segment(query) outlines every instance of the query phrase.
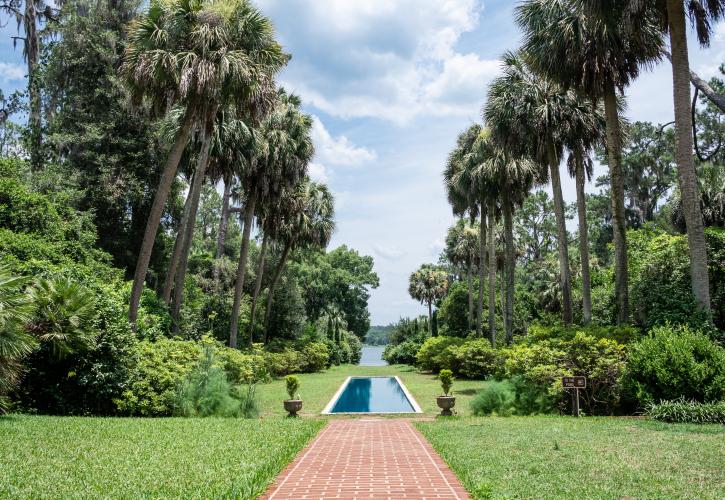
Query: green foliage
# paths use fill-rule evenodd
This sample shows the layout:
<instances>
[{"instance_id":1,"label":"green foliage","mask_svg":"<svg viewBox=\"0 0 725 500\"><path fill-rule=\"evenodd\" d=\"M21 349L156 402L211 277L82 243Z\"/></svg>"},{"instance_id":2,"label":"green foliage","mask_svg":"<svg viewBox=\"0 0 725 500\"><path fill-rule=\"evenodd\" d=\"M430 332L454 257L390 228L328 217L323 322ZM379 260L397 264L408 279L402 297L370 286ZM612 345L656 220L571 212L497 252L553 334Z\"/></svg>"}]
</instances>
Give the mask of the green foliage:
<instances>
[{"instance_id":1,"label":"green foliage","mask_svg":"<svg viewBox=\"0 0 725 500\"><path fill-rule=\"evenodd\" d=\"M438 311L437 317L442 326L445 330L447 336L461 337L465 337L469 334L470 328L468 322L468 292L467 285L462 282L457 282L451 286Z\"/></svg>"},{"instance_id":2,"label":"green foliage","mask_svg":"<svg viewBox=\"0 0 725 500\"><path fill-rule=\"evenodd\" d=\"M328 365L330 355L328 347L326 344L318 342L310 342L301 347L300 353L302 358L302 364L299 370L304 373L312 373L324 370Z\"/></svg>"},{"instance_id":3,"label":"green foliage","mask_svg":"<svg viewBox=\"0 0 725 500\"><path fill-rule=\"evenodd\" d=\"M348 363L353 364L359 364L362 354L362 343L357 335L350 332L345 332L343 342L347 343L349 354Z\"/></svg>"},{"instance_id":4,"label":"green foliage","mask_svg":"<svg viewBox=\"0 0 725 500\"><path fill-rule=\"evenodd\" d=\"M702 402L711 402L725 399L725 349L715 344L705 335L686 326L673 326L667 325L652 329L646 338L630 346L627 364L625 383L630 393L643 405L655 402L684 398Z\"/></svg>"},{"instance_id":5,"label":"green foliage","mask_svg":"<svg viewBox=\"0 0 725 500\"><path fill-rule=\"evenodd\" d=\"M470 379L486 379L500 373L503 363L503 357L500 352L492 347L490 341L483 339L478 339L465 342L459 346L453 346L449 348L455 360L453 365L457 374Z\"/></svg>"},{"instance_id":6,"label":"green foliage","mask_svg":"<svg viewBox=\"0 0 725 500\"><path fill-rule=\"evenodd\" d=\"M385 348L382 356L384 360L390 364L405 364L414 365L416 362L416 356L422 345L413 341L406 341L399 344L388 344Z\"/></svg>"},{"instance_id":7,"label":"green foliage","mask_svg":"<svg viewBox=\"0 0 725 500\"><path fill-rule=\"evenodd\" d=\"M299 397L298 392L300 385L299 378L293 375L289 375L285 377L286 390L290 400L293 400Z\"/></svg>"},{"instance_id":8,"label":"green foliage","mask_svg":"<svg viewBox=\"0 0 725 500\"><path fill-rule=\"evenodd\" d=\"M471 402L471 408L475 416L487 416L493 414L506 417L514 414L516 410L515 405L516 394L515 389L509 381L491 381L483 390L479 392Z\"/></svg>"},{"instance_id":9,"label":"green foliage","mask_svg":"<svg viewBox=\"0 0 725 500\"><path fill-rule=\"evenodd\" d=\"M549 339L571 340L580 332L590 337L601 339L609 339L614 340L621 344L628 344L642 338L642 334L639 329L630 325L623 325L601 326L592 324L584 326L565 326L560 324L550 325L544 325L536 323L529 327L527 336L522 341L530 344Z\"/></svg>"},{"instance_id":10,"label":"green foliage","mask_svg":"<svg viewBox=\"0 0 725 500\"><path fill-rule=\"evenodd\" d=\"M689 401L682 397L681 399L673 401L662 401L658 403L649 405L646 412L649 417L656 420L673 423L718 424L725 424L725 401L720 401L709 403L703 403L696 401Z\"/></svg>"},{"instance_id":11,"label":"green foliage","mask_svg":"<svg viewBox=\"0 0 725 500\"><path fill-rule=\"evenodd\" d=\"M388 325L386 326L371 326L364 338L364 343L368 345L386 345L390 342L389 337L390 332L393 328L393 325Z\"/></svg>"},{"instance_id":12,"label":"green foliage","mask_svg":"<svg viewBox=\"0 0 725 500\"><path fill-rule=\"evenodd\" d=\"M442 389L443 389L444 395L448 396L453 383L453 372L448 369L442 369L439 373L438 377L440 381Z\"/></svg>"},{"instance_id":13,"label":"green foliage","mask_svg":"<svg viewBox=\"0 0 725 500\"><path fill-rule=\"evenodd\" d=\"M226 417L232 417L240 415L240 401L234 397L231 385L228 381L224 369L215 363L214 349L208 345L204 350L201 358L195 368L188 372L177 388L174 400L174 415L188 417L207 417L211 416Z\"/></svg>"},{"instance_id":14,"label":"green foliage","mask_svg":"<svg viewBox=\"0 0 725 500\"><path fill-rule=\"evenodd\" d=\"M456 347L462 345L465 340L453 337L431 337L423 343L416 356L416 363L420 369L426 371L437 372L444 368L450 369L455 364L455 356L451 347Z\"/></svg>"},{"instance_id":15,"label":"green foliage","mask_svg":"<svg viewBox=\"0 0 725 500\"><path fill-rule=\"evenodd\" d=\"M302 296L302 289L295 281L287 280L279 285L275 290L273 302L274 313L270 318L268 334L270 338L279 339L297 339L303 330L306 322L305 303Z\"/></svg>"}]
</instances>

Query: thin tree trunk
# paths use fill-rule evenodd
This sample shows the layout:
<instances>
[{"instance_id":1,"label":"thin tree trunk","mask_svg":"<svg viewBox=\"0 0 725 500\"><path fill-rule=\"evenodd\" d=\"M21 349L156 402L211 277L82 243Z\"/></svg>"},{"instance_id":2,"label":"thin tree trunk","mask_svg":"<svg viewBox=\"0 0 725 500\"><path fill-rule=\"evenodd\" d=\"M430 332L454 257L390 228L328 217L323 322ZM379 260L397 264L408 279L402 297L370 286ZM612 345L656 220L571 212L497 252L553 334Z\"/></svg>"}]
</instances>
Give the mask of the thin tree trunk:
<instances>
[{"instance_id":1,"label":"thin tree trunk","mask_svg":"<svg viewBox=\"0 0 725 500\"><path fill-rule=\"evenodd\" d=\"M432 301L429 300L427 303L428 307L429 327L429 332L432 337L433 335L433 330L432 305Z\"/></svg>"},{"instance_id":2,"label":"thin tree trunk","mask_svg":"<svg viewBox=\"0 0 725 500\"><path fill-rule=\"evenodd\" d=\"M192 196L188 220L184 232L179 261L176 273L172 308L173 330L178 332L180 310L183 300L185 278L188 266L188 259L192 245L201 193L206 175L212 138L213 121L216 113L213 109L207 118L207 122L202 129L202 135L201 139L202 145L190 194Z\"/></svg>"},{"instance_id":3,"label":"thin tree trunk","mask_svg":"<svg viewBox=\"0 0 725 500\"><path fill-rule=\"evenodd\" d=\"M473 284L472 283L473 265L473 261L472 256L469 256L469 260L467 268L467 278L468 306L468 330L470 331L471 327L473 326L475 321L474 316Z\"/></svg>"},{"instance_id":4,"label":"thin tree trunk","mask_svg":"<svg viewBox=\"0 0 725 500\"><path fill-rule=\"evenodd\" d=\"M37 69L40 49L37 28L37 14L34 0L26 0L23 19L25 34L25 54L28 70L29 125L30 137L30 146L31 172L37 172L43 168L42 147L42 129L40 85Z\"/></svg>"},{"instance_id":5,"label":"thin tree trunk","mask_svg":"<svg viewBox=\"0 0 725 500\"><path fill-rule=\"evenodd\" d=\"M129 319L134 328L137 317L140 300L156 237L166 202L175 178L178 165L189 138L194 120L194 107L190 103L187 108L179 130L176 135L173 145L167 158L148 218L144 235L137 262L129 305Z\"/></svg>"},{"instance_id":6,"label":"thin tree trunk","mask_svg":"<svg viewBox=\"0 0 725 500\"><path fill-rule=\"evenodd\" d=\"M276 268L271 282L269 287L267 301L265 309L264 328L264 343L266 344L268 340L269 321L270 319L274 293L276 287L290 253L292 245L289 241L285 245L282 255Z\"/></svg>"},{"instance_id":7,"label":"thin tree trunk","mask_svg":"<svg viewBox=\"0 0 725 500\"><path fill-rule=\"evenodd\" d=\"M504 324L505 340L507 344L511 344L513 337L513 316L515 265L515 254L513 236L513 223L512 216L513 208L508 189L502 189L502 195L504 222L505 244L505 256L506 280L505 291L506 297L504 315Z\"/></svg>"},{"instance_id":8,"label":"thin tree trunk","mask_svg":"<svg viewBox=\"0 0 725 500\"><path fill-rule=\"evenodd\" d=\"M260 251L258 268L251 305L249 335L249 342L250 348L253 344L253 339L255 327L255 322L258 298L261 288L265 265L266 256L268 244L268 236L265 231L263 238L262 245Z\"/></svg>"},{"instance_id":9,"label":"thin tree trunk","mask_svg":"<svg viewBox=\"0 0 725 500\"><path fill-rule=\"evenodd\" d=\"M701 308L705 311L710 312L710 300L707 252L700 202L700 198L693 156L693 147L692 120L690 104L689 67L689 59L687 46L685 13L682 1L667 0L667 4L672 62L676 141L676 157L678 168L678 177L689 245L692 291Z\"/></svg>"},{"instance_id":10,"label":"thin tree trunk","mask_svg":"<svg viewBox=\"0 0 725 500\"><path fill-rule=\"evenodd\" d=\"M496 261L497 255L495 244L495 209L496 207L494 199L489 200L488 215L489 220L488 243L488 317L489 333L492 346L496 346L495 310L496 308L496 276L497 266Z\"/></svg>"},{"instance_id":11,"label":"thin tree trunk","mask_svg":"<svg viewBox=\"0 0 725 500\"><path fill-rule=\"evenodd\" d=\"M550 141L548 145L548 155L555 213L557 225L558 252L559 258L561 286L562 292L562 318L565 325L570 325L573 320L571 289L571 276L569 265L568 244L564 206L559 167L559 160L553 145Z\"/></svg>"},{"instance_id":12,"label":"thin tree trunk","mask_svg":"<svg viewBox=\"0 0 725 500\"><path fill-rule=\"evenodd\" d=\"M476 328L476 333L477 337L482 337L482 318L483 312L485 267L486 245L486 224L484 207L481 203L481 220L479 230L479 262L480 262L478 270L479 278L479 285L477 305Z\"/></svg>"},{"instance_id":13,"label":"thin tree trunk","mask_svg":"<svg viewBox=\"0 0 725 500\"><path fill-rule=\"evenodd\" d=\"M220 277L220 260L223 256L226 239L230 209L230 204L232 181L226 174L223 179L224 187L222 209L219 227L213 272L213 282L214 290L218 292Z\"/></svg>"},{"instance_id":14,"label":"thin tree trunk","mask_svg":"<svg viewBox=\"0 0 725 500\"><path fill-rule=\"evenodd\" d=\"M162 299L167 306L171 304L171 294L173 287L179 260L182 250L193 197L193 191L191 187L195 183L196 172L192 176L191 181L187 195L182 216L175 240L165 278L162 294Z\"/></svg>"},{"instance_id":15,"label":"thin tree trunk","mask_svg":"<svg viewBox=\"0 0 725 500\"><path fill-rule=\"evenodd\" d=\"M256 202L257 192L253 189L245 207L244 214L244 226L239 260L235 285L234 300L231 320L230 323L230 338L229 345L233 348L237 347L238 326L239 316L244 285L251 230Z\"/></svg>"},{"instance_id":16,"label":"thin tree trunk","mask_svg":"<svg viewBox=\"0 0 725 500\"><path fill-rule=\"evenodd\" d=\"M624 202L624 181L621 163L621 134L616 92L613 83L604 97L604 102L606 122L607 147L611 187L612 219L615 255L615 291L617 307L617 313L616 318L617 324L626 324L629 320L628 281L628 262L626 236L626 224Z\"/></svg>"},{"instance_id":17,"label":"thin tree trunk","mask_svg":"<svg viewBox=\"0 0 725 500\"><path fill-rule=\"evenodd\" d=\"M591 290L590 270L588 240L588 228L586 216L585 179L584 165L581 150L575 152L576 172L575 170L579 232L579 239L581 263L582 283L583 311L583 322L585 325L590 323L592 315Z\"/></svg>"}]
</instances>

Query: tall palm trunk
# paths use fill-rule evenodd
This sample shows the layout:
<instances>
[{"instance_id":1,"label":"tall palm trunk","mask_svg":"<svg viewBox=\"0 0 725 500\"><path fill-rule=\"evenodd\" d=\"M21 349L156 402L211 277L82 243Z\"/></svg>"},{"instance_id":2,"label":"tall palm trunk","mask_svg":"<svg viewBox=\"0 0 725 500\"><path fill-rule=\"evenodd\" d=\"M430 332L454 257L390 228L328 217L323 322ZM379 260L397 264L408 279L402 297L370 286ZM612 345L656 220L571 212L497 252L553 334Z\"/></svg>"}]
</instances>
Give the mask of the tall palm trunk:
<instances>
[{"instance_id":1,"label":"tall palm trunk","mask_svg":"<svg viewBox=\"0 0 725 500\"><path fill-rule=\"evenodd\" d=\"M206 175L212 138L213 118L215 111L207 117L207 122L202 129L202 135L201 139L202 145L190 194L192 196L188 220L184 233L175 281L172 308L172 318L174 322L174 331L178 331L180 310L183 300L185 278L188 266L188 259L193 241L196 220L202 188Z\"/></svg>"},{"instance_id":2,"label":"tall palm trunk","mask_svg":"<svg viewBox=\"0 0 725 500\"><path fill-rule=\"evenodd\" d=\"M617 313L616 318L617 324L623 324L628 322L629 318L628 284L628 262L626 236L626 224L624 202L624 181L621 163L621 136L619 114L615 87L613 83L604 97L608 159L611 183L611 200L615 258L615 292L617 307Z\"/></svg>"},{"instance_id":3,"label":"tall palm trunk","mask_svg":"<svg viewBox=\"0 0 725 500\"><path fill-rule=\"evenodd\" d=\"M166 202L175 178L178 165L189 138L194 121L194 106L190 103L188 105L168 156L163 171L148 218L142 243L139 252L130 299L129 312L129 320L135 328L139 305L156 237Z\"/></svg>"},{"instance_id":4,"label":"tall palm trunk","mask_svg":"<svg viewBox=\"0 0 725 500\"><path fill-rule=\"evenodd\" d=\"M489 333L492 346L496 346L495 310L496 308L496 274L497 266L496 261L495 232L495 199L491 198L489 201L488 214L489 221L488 244L488 317Z\"/></svg>"},{"instance_id":5,"label":"tall palm trunk","mask_svg":"<svg viewBox=\"0 0 725 500\"><path fill-rule=\"evenodd\" d=\"M473 260L472 255L469 255L469 260L467 266L467 276L466 278L467 282L468 304L468 328L469 332L475 321L474 314L473 285L472 281L473 267Z\"/></svg>"},{"instance_id":6,"label":"tall palm trunk","mask_svg":"<svg viewBox=\"0 0 725 500\"><path fill-rule=\"evenodd\" d=\"M24 47L28 70L28 84L29 118L31 171L36 172L42 169L43 165L42 150L42 136L41 109L42 105L40 91L40 77L37 72L38 61L40 52L40 44L37 29L37 13L34 0L26 0L23 21L25 33Z\"/></svg>"},{"instance_id":7,"label":"tall palm trunk","mask_svg":"<svg viewBox=\"0 0 725 500\"><path fill-rule=\"evenodd\" d=\"M229 345L233 348L237 348L238 326L239 314L241 307L241 303L244 284L251 231L257 197L257 190L253 189L246 204L244 212L244 226L239 260L235 285L234 300L231 320L230 323L230 338Z\"/></svg>"},{"instance_id":8,"label":"tall palm trunk","mask_svg":"<svg viewBox=\"0 0 725 500\"><path fill-rule=\"evenodd\" d=\"M480 262L478 270L479 278L479 286L477 303L476 332L477 337L482 337L482 331L484 291L485 264L486 246L486 227L485 212L483 209L483 204L481 204L481 220L479 230L479 262Z\"/></svg>"},{"instance_id":9,"label":"tall palm trunk","mask_svg":"<svg viewBox=\"0 0 725 500\"><path fill-rule=\"evenodd\" d=\"M431 336L434 336L433 320L432 309L432 301L428 299L427 304L428 308L429 328L429 332Z\"/></svg>"},{"instance_id":10,"label":"tall palm trunk","mask_svg":"<svg viewBox=\"0 0 725 500\"><path fill-rule=\"evenodd\" d=\"M249 345L252 346L254 334L256 313L259 294L261 290L268 244L268 236L265 230L260 251L258 268L252 300L250 316L249 339Z\"/></svg>"},{"instance_id":11,"label":"tall palm trunk","mask_svg":"<svg viewBox=\"0 0 725 500\"><path fill-rule=\"evenodd\" d=\"M561 284L562 294L562 318L565 325L570 325L573 320L571 282L571 275L569 266L568 243L564 210L564 203L561 185L559 166L559 159L551 140L547 146L556 220L557 224L557 234Z\"/></svg>"},{"instance_id":12,"label":"tall palm trunk","mask_svg":"<svg viewBox=\"0 0 725 500\"><path fill-rule=\"evenodd\" d=\"M182 216L175 240L165 278L162 294L162 298L166 305L171 305L171 292L172 292L177 269L182 250L193 197L193 191L191 187L195 183L196 171L192 176L190 186L187 195Z\"/></svg>"},{"instance_id":13,"label":"tall palm trunk","mask_svg":"<svg viewBox=\"0 0 725 500\"><path fill-rule=\"evenodd\" d=\"M667 4L672 62L676 141L676 157L678 168L678 177L689 245L692 291L701 308L706 311L710 311L710 298L706 243L700 206L700 199L693 157L693 145L690 86L690 75L686 31L685 13L682 0L667 0Z\"/></svg>"},{"instance_id":14,"label":"tall palm trunk","mask_svg":"<svg viewBox=\"0 0 725 500\"><path fill-rule=\"evenodd\" d=\"M586 216L586 202L584 189L585 183L585 176L582 152L580 149L575 152L575 171L577 202L579 233L579 241L581 262L582 284L583 310L583 323L586 324L590 323L592 315L591 290L590 267L588 241L588 228Z\"/></svg>"},{"instance_id":15,"label":"tall palm trunk","mask_svg":"<svg viewBox=\"0 0 725 500\"><path fill-rule=\"evenodd\" d=\"M224 186L222 209L219 226L215 256L215 261L213 271L213 282L214 290L218 291L219 287L220 273L220 260L223 256L226 239L230 209L231 187L231 179L226 174L223 179Z\"/></svg>"},{"instance_id":16,"label":"tall palm trunk","mask_svg":"<svg viewBox=\"0 0 725 500\"><path fill-rule=\"evenodd\" d=\"M502 191L502 198L504 225L505 241L505 266L506 271L505 290L504 331L506 344L510 344L513 339L513 311L514 295L515 261L515 254L513 236L513 224L512 215L513 209L509 191L505 187Z\"/></svg>"},{"instance_id":17,"label":"tall palm trunk","mask_svg":"<svg viewBox=\"0 0 725 500\"><path fill-rule=\"evenodd\" d=\"M286 242L282 255L273 275L272 280L269 287L267 301L265 309L264 326L264 343L266 344L268 340L269 321L270 319L274 293L276 287L290 253L292 246L292 242Z\"/></svg>"}]
</instances>

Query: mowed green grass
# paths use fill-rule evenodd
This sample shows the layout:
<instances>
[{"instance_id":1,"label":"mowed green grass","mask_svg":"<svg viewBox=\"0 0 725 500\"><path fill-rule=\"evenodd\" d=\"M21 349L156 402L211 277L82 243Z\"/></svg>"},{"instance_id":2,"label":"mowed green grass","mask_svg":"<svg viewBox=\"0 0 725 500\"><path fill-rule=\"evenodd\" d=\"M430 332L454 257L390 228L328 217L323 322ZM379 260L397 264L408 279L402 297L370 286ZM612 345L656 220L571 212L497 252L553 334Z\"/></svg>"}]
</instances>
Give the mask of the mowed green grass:
<instances>
[{"instance_id":1,"label":"mowed green grass","mask_svg":"<svg viewBox=\"0 0 725 500\"><path fill-rule=\"evenodd\" d=\"M216 497L253 498L264 491L269 483L324 424L324 420L275 418L256 420L206 418L201 419L166 418L158 419L21 416L0 417L0 498L121 498Z\"/></svg>"},{"instance_id":2,"label":"mowed green grass","mask_svg":"<svg viewBox=\"0 0 725 500\"><path fill-rule=\"evenodd\" d=\"M571 417L541 416L534 417L439 419L434 422L415 422L417 427L451 467L475 498L725 498L725 426L709 425L667 424L642 419L594 417L576 419Z\"/></svg>"},{"instance_id":3,"label":"mowed green grass","mask_svg":"<svg viewBox=\"0 0 725 500\"><path fill-rule=\"evenodd\" d=\"M304 401L302 415L319 415L348 376L399 376L409 391L417 401L424 413L430 416L440 412L437 407L435 398L442 393L439 380L432 374L421 373L408 365L371 366L343 365L334 367L320 373L297 375L301 383L299 393ZM267 384L260 384L257 389L263 415L285 415L281 401L287 398L284 379L279 379ZM470 401L477 392L485 386L485 381L455 380L452 393L457 397L456 408L460 415L470 415Z\"/></svg>"}]
</instances>

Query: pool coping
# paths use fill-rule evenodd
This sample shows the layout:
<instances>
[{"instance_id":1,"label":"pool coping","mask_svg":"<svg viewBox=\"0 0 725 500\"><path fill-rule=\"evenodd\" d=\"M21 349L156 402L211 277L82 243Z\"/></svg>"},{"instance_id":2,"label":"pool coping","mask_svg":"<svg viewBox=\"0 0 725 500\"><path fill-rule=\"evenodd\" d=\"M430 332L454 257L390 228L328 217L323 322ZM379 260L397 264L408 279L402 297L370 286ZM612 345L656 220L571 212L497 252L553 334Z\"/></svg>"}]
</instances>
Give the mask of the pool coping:
<instances>
[{"instance_id":1,"label":"pool coping","mask_svg":"<svg viewBox=\"0 0 725 500\"><path fill-rule=\"evenodd\" d=\"M399 415L424 413L399 376L393 376L377 375L375 376L348 376L333 396L321 413L325 415L388 415L399 414ZM408 401L411 405L414 411L396 412L339 412L331 413L339 398L352 379L364 379L366 378L393 378L397 381Z\"/></svg>"}]
</instances>

